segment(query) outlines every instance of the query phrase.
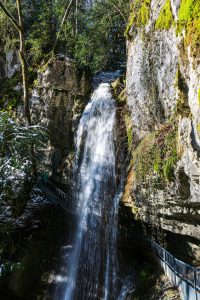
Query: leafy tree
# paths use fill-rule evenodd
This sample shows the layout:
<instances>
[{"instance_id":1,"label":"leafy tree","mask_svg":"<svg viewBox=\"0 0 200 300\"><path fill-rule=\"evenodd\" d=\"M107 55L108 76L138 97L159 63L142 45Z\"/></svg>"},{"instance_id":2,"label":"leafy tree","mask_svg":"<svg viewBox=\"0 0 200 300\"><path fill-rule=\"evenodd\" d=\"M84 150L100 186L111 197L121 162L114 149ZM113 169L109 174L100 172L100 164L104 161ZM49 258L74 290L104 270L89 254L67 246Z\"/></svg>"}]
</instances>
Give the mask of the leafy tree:
<instances>
[{"instance_id":1,"label":"leafy tree","mask_svg":"<svg viewBox=\"0 0 200 300\"><path fill-rule=\"evenodd\" d=\"M21 0L16 0L16 5L18 20L15 17L7 8L1 0L0 3L0 8L10 21L13 26L18 31L19 39L19 45L18 52L20 60L22 73L23 87L24 108L24 115L26 119L28 125L31 125L31 119L29 103L30 97L29 93L28 78L28 67L26 58L25 39L24 25L23 18Z\"/></svg>"},{"instance_id":2,"label":"leafy tree","mask_svg":"<svg viewBox=\"0 0 200 300\"><path fill-rule=\"evenodd\" d=\"M26 34L27 45L28 57L30 63L36 65L41 63L41 61L45 59L45 55L51 52L54 42L55 44L56 34L57 21L56 12L56 1L52 0L37 0L33 1L24 1L25 20Z\"/></svg>"},{"instance_id":3,"label":"leafy tree","mask_svg":"<svg viewBox=\"0 0 200 300\"><path fill-rule=\"evenodd\" d=\"M58 46L58 50L65 49L65 51L76 59L81 67L90 67L94 73L104 68L120 68L124 62L126 55L124 32L126 25L126 20L128 20L129 8L129 0L121 1L123 0L99 0L95 2L88 7L84 1L80 2L76 13L74 15L73 9L70 16L67 20L63 29L59 43L60 49ZM75 30L74 19L77 19L77 30ZM69 41L65 48L66 41Z\"/></svg>"},{"instance_id":4,"label":"leafy tree","mask_svg":"<svg viewBox=\"0 0 200 300\"><path fill-rule=\"evenodd\" d=\"M15 47L18 42L18 37L16 29L12 26L10 25L10 21L2 10L0 8L0 29L1 27L0 34L0 39L1 51L3 50L6 52L14 47ZM11 0L6 0L8 1L3 1L1 2L5 3L7 8L10 12L10 13L15 14L15 10L13 5L13 1Z\"/></svg>"},{"instance_id":5,"label":"leafy tree","mask_svg":"<svg viewBox=\"0 0 200 300\"><path fill-rule=\"evenodd\" d=\"M81 67L91 67L92 71L95 72L103 68L119 68L125 59L126 54L124 32L129 13L129 0L98 0L94 1L78 0L22 0L22 4L24 19L24 23L26 42L26 48L28 55L29 64L37 66L53 50L57 53L62 53L76 59L78 63ZM10 46L17 43L16 33L12 29L9 33L11 26L0 11L0 24L5 25L3 31L0 36L3 45ZM14 0L4 1L9 11L16 17L16 12L13 5ZM62 23L63 17L66 12L66 17Z\"/></svg>"}]
</instances>

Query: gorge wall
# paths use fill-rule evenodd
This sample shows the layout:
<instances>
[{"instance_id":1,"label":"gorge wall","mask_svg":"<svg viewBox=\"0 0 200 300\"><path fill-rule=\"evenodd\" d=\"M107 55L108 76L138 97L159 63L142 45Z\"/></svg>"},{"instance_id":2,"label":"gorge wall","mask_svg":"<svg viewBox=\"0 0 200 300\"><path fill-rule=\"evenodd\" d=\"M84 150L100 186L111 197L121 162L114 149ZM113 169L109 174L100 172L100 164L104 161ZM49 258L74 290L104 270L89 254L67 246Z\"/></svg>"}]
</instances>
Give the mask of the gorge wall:
<instances>
[{"instance_id":1,"label":"gorge wall","mask_svg":"<svg viewBox=\"0 0 200 300\"><path fill-rule=\"evenodd\" d=\"M151 234L155 236L158 241L164 244L168 243L168 248L177 256L188 261L194 260L198 265L200 258L200 141L200 51L199 47L200 33L200 6L197 1L173 0L151 0L140 1L134 0L131 5L131 12L128 26L126 31L128 52L127 75L127 103L130 111L133 149L131 162L123 199L125 205L130 206L135 216L150 228Z\"/></svg>"},{"instance_id":2,"label":"gorge wall","mask_svg":"<svg viewBox=\"0 0 200 300\"><path fill-rule=\"evenodd\" d=\"M12 201L5 203L1 206L0 217L1 228L0 233L1 251L5 266L1 277L0 288L2 299L13 299L17 297L25 299L35 299L40 296L44 300L44 295L53 283L49 281L49 274L54 274L59 262L60 251L66 240L72 217L65 214L64 210L49 201L35 185L31 192L31 186L28 191L24 190L23 178L18 181L16 177L11 184L15 193L16 203L20 203L24 200L18 213L13 213ZM32 124L44 127L47 132L47 141L45 138L37 158L38 173L46 172L59 185L70 194L72 183L72 165L74 149L74 135L82 112L88 100L91 87L88 75L77 68L74 61L66 57L58 56L39 68L31 93L31 104ZM23 104L21 100L22 88L20 82L20 67L16 52L12 51L2 56L1 63L0 82L2 88L1 92L8 91L11 96L5 103L4 99L0 104L1 109L10 112L19 122L23 122ZM17 184L21 186L20 190L16 188ZM11 105L12 111L8 111Z\"/></svg>"},{"instance_id":3,"label":"gorge wall","mask_svg":"<svg viewBox=\"0 0 200 300\"><path fill-rule=\"evenodd\" d=\"M39 124L48 129L49 138L48 145L45 151L43 151L43 156L42 160L43 164L43 170L46 170L50 172L54 180L65 183L69 182L71 179L71 165L73 157L74 147L74 134L81 114L88 100L90 89L90 82L88 77L85 72L78 71L74 61L65 57L61 57L43 66L38 72L38 76L34 86L31 102L31 108L32 120L34 124Z\"/></svg>"}]
</instances>

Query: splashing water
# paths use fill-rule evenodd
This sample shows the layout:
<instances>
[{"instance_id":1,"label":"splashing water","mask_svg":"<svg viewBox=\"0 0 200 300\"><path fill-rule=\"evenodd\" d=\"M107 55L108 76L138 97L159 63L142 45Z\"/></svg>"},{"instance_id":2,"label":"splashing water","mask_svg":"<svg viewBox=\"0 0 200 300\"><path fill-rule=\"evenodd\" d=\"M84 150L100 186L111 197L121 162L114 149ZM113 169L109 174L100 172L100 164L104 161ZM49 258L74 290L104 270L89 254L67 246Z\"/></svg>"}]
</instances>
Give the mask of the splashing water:
<instances>
[{"instance_id":1,"label":"splashing water","mask_svg":"<svg viewBox=\"0 0 200 300\"><path fill-rule=\"evenodd\" d=\"M119 197L117 191L115 168L115 147L114 143L115 121L116 113L115 102L111 95L109 83L102 83L95 91L90 101L86 107L79 124L76 141L76 153L74 169L74 183L76 210L77 217L76 222L75 238L68 256L68 264L66 284L63 295L55 299L64 300L97 300L95 299L112 300L119 299L116 295L116 288L117 268L116 245Z\"/></svg>"}]
</instances>

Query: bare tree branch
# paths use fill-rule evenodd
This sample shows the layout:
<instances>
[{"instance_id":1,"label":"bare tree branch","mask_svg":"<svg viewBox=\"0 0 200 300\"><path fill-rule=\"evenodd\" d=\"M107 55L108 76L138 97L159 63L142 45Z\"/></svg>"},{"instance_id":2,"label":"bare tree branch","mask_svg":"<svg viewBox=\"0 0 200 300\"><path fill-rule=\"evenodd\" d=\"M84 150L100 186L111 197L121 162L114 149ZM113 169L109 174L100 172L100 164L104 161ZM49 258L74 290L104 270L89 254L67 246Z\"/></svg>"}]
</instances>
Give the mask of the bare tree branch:
<instances>
[{"instance_id":1,"label":"bare tree branch","mask_svg":"<svg viewBox=\"0 0 200 300\"><path fill-rule=\"evenodd\" d=\"M1 0L0 2L0 7L11 21L12 21L13 25L15 26L17 30L20 30L20 26L19 25L13 16L11 15L3 4Z\"/></svg>"}]
</instances>

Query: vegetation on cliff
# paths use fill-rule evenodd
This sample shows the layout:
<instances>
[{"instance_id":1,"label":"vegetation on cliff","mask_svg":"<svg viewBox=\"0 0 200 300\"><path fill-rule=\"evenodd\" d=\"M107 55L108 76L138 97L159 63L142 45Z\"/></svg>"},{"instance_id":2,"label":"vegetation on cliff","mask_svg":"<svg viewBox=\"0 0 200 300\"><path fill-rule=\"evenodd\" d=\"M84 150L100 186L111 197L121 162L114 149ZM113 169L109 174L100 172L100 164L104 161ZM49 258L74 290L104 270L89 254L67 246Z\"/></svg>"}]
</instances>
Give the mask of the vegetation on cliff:
<instances>
[{"instance_id":1,"label":"vegetation on cliff","mask_svg":"<svg viewBox=\"0 0 200 300\"><path fill-rule=\"evenodd\" d=\"M179 12L178 17L177 32L180 34L184 28L186 32L185 39L185 44L186 46L190 45L191 47L191 54L196 57L200 54L199 48L200 34L200 5L199 1L189 0L182 0L181 3Z\"/></svg>"},{"instance_id":2,"label":"vegetation on cliff","mask_svg":"<svg viewBox=\"0 0 200 300\"><path fill-rule=\"evenodd\" d=\"M158 17L155 21L155 30L169 30L173 25L176 29L177 34L182 34L183 31L185 31L184 38L184 42L185 46L191 46L191 54L195 57L199 57L199 51L200 29L200 5L199 1L191 0L181 0L180 6L178 14L178 20L175 20L173 14L170 0L166 0L162 8ZM130 32L133 27L139 27L143 26L147 24L150 18L150 10L151 0L146 0L140 1L134 0L131 5L129 20L125 33L126 38L131 39Z\"/></svg>"},{"instance_id":3,"label":"vegetation on cliff","mask_svg":"<svg viewBox=\"0 0 200 300\"><path fill-rule=\"evenodd\" d=\"M132 3L131 4L129 20L128 24L126 28L125 35L128 39L129 37L129 33L132 27L138 27L143 26L147 24L150 18L150 10L151 0L145 0L139 1L141 0L137 0Z\"/></svg>"},{"instance_id":4,"label":"vegetation on cliff","mask_svg":"<svg viewBox=\"0 0 200 300\"><path fill-rule=\"evenodd\" d=\"M132 161L135 172L137 182L142 182L148 179L148 176L153 175L153 172L157 174L161 181L164 180L169 181L173 180L174 176L174 169L176 164L178 160L177 145L177 124L169 122L161 127L160 130L151 133L144 137L144 138L134 152Z\"/></svg>"},{"instance_id":5,"label":"vegetation on cliff","mask_svg":"<svg viewBox=\"0 0 200 300\"><path fill-rule=\"evenodd\" d=\"M156 19L155 29L159 29L162 30L164 29L169 30L173 24L174 20L172 12L171 3L171 1L170 0L166 0L165 4L162 9L157 20Z\"/></svg>"}]
</instances>

